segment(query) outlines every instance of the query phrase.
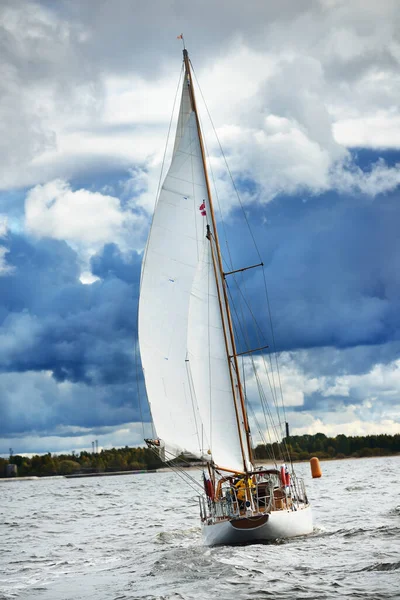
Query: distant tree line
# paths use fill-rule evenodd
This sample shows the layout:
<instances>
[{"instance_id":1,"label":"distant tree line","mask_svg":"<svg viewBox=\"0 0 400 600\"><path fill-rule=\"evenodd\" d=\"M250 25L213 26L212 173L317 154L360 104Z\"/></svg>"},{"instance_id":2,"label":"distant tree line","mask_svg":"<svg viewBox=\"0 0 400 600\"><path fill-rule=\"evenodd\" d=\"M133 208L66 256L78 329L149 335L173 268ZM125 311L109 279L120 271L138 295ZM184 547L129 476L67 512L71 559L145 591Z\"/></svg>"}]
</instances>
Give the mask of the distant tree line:
<instances>
[{"instance_id":1,"label":"distant tree line","mask_svg":"<svg viewBox=\"0 0 400 600\"><path fill-rule=\"evenodd\" d=\"M18 476L43 476L98 473L137 470L152 470L166 466L151 449L143 448L131 448L127 447L119 449L103 450L98 453L85 452L55 455L50 453L28 457L14 455L8 460L0 458L0 477L6 477L7 464L16 464L18 469ZM387 434L349 437L343 434L333 437L328 437L322 433L314 435L291 436L283 440L282 444L274 444L258 445L255 450L255 459L267 460L280 455L280 445L286 444L294 461L299 460L307 460L314 456L323 459L337 459L351 457L385 456L400 453L400 433L392 436Z\"/></svg>"},{"instance_id":2,"label":"distant tree line","mask_svg":"<svg viewBox=\"0 0 400 600\"><path fill-rule=\"evenodd\" d=\"M98 473L118 471L143 470L154 470L164 465L151 449L143 448L132 448L126 447L119 449L103 450L98 453L92 453L84 451L79 453L63 454L58 455L49 453L41 455L35 455L30 458L18 455L14 455L8 460L0 458L0 477L6 477L7 464L16 464L18 469L18 476L43 476Z\"/></svg>"},{"instance_id":3,"label":"distant tree line","mask_svg":"<svg viewBox=\"0 0 400 600\"><path fill-rule=\"evenodd\" d=\"M307 460L314 456L323 459L337 459L351 457L357 458L361 457L384 456L400 453L400 434L390 435L386 434L348 437L343 434L338 435L335 437L328 437L322 433L318 433L313 435L291 436L283 440L290 452L292 460ZM280 454L280 444L267 444L265 445L258 445L254 452L257 459L269 459Z\"/></svg>"}]
</instances>

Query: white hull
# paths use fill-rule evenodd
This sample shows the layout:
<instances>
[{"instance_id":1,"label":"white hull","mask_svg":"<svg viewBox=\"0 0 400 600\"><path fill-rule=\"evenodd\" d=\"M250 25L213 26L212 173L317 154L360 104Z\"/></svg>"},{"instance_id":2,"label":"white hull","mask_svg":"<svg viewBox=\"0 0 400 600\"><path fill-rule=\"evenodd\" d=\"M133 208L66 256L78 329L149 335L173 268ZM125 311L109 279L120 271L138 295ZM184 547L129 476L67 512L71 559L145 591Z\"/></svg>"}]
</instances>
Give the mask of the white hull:
<instances>
[{"instance_id":1,"label":"white hull","mask_svg":"<svg viewBox=\"0 0 400 600\"><path fill-rule=\"evenodd\" d=\"M312 515L310 505L296 511L286 510L273 511L268 515L268 519L264 524L262 516L260 519L261 524L257 524L256 519L247 524L247 529L237 527L238 523L238 519L226 520L210 524L203 524L202 529L204 542L206 546L240 544L261 542L283 538L288 538L310 534L313 530Z\"/></svg>"}]
</instances>

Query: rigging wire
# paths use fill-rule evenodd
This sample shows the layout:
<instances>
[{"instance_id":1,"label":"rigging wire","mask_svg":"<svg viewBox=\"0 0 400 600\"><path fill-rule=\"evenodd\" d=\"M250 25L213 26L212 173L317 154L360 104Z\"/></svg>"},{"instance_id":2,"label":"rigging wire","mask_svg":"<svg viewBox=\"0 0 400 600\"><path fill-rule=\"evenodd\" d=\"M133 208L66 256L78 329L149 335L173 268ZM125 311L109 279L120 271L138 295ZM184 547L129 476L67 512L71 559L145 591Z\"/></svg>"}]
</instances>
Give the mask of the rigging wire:
<instances>
[{"instance_id":1,"label":"rigging wire","mask_svg":"<svg viewBox=\"0 0 400 600\"><path fill-rule=\"evenodd\" d=\"M269 351L268 355L270 363L272 386L273 386L271 390L276 410L278 415L278 419L282 434L283 432L283 428L281 420L279 407L278 400L277 387L275 382L274 367L273 369L272 356ZM261 328L256 329L256 333L259 345L260 347L263 342L263 338L260 338ZM257 325L257 321L253 312L250 307L250 305L246 302L255 324ZM265 364L265 358L263 354L262 357L266 373L268 371ZM243 284L243 288L245 288L245 281ZM246 298L245 294L243 294L243 298ZM282 388L281 393L282 395Z\"/></svg>"},{"instance_id":2,"label":"rigging wire","mask_svg":"<svg viewBox=\"0 0 400 600\"><path fill-rule=\"evenodd\" d=\"M270 443L272 445L272 441L269 422L276 438L278 439L279 435L275 425L270 406L266 399L264 388L260 381L257 367L253 356L250 356L253 371L256 381L262 409ZM233 300L230 289L228 287L231 303L236 317L236 321L243 334L248 344L247 335L242 324L244 320L239 319L235 302ZM266 375L272 395L273 395L273 389L269 377L268 369L266 371ZM276 463L275 454L274 456L274 460ZM250 401L248 405L252 406ZM237 332L237 328L235 324L235 328ZM254 411L253 406L252 409Z\"/></svg>"},{"instance_id":3,"label":"rigging wire","mask_svg":"<svg viewBox=\"0 0 400 600\"><path fill-rule=\"evenodd\" d=\"M181 467L180 468L179 464L174 463L174 460L178 460L184 464L188 467L192 467L192 464L181 456L177 457L171 452L165 450L164 447L164 453L170 455L171 457L163 462L175 472L192 487L193 490L197 492L199 487L203 492L203 485L191 475ZM160 458L158 449L151 447L150 449L154 455ZM198 470L200 471L203 469L199 466Z\"/></svg>"},{"instance_id":4,"label":"rigging wire","mask_svg":"<svg viewBox=\"0 0 400 600\"><path fill-rule=\"evenodd\" d=\"M267 458L269 458L275 465L277 468L277 460L275 455L273 443L270 437L269 447L265 437L264 436L262 429L260 425L253 407L249 403L249 408L252 414L252 418L256 424L261 441L264 445L267 453ZM269 429L268 432L269 434Z\"/></svg>"},{"instance_id":5,"label":"rigging wire","mask_svg":"<svg viewBox=\"0 0 400 600\"><path fill-rule=\"evenodd\" d=\"M279 434L273 421L271 420L275 434L278 438L281 437L284 448L285 460L292 461L285 436L284 427L281 419L277 388L275 380L274 368L272 362L272 355L269 351L268 356L270 364L270 371L266 365L265 354L261 355L265 373L267 378L277 414L280 430ZM259 347L263 344L265 340L264 334L246 297L242 290L241 286L238 281L235 274L233 278L242 301L246 304L256 328L255 332L257 336ZM277 366L277 376L279 384L280 396L284 414L284 418L286 422L286 414L284 405L282 388L279 370L279 363L277 359L276 352L274 352ZM241 322L245 323L245 319L242 311L242 320L236 317L241 327ZM246 338L246 345L249 349L250 346L247 334L245 334ZM230 291L231 305L236 305ZM244 275L242 272L243 284L243 288L245 288ZM253 370L257 369L252 358ZM269 372L271 374L272 384L271 384ZM264 281L265 279L265 274L263 269ZM261 383L258 384L262 387ZM272 326L272 318L271 323Z\"/></svg>"},{"instance_id":6,"label":"rigging wire","mask_svg":"<svg viewBox=\"0 0 400 600\"><path fill-rule=\"evenodd\" d=\"M254 357L250 356L252 367L256 381L261 405L264 416L265 423L270 441L271 445L272 443L270 428L269 428L267 416L268 415L271 426L276 438L279 438L269 404L266 400L264 389L260 382L257 368L255 364ZM234 301L230 288L228 286L228 291L230 299L230 303L234 312L236 319L234 325L236 337L239 337L238 332L238 327L245 341L245 345L249 348L249 343L247 333L244 327L245 320L244 318L240 319L238 313L236 304ZM269 377L268 369L266 371L266 375L272 395L273 395L273 391ZM247 402L255 412L249 399L247 397ZM273 456L274 461L276 462L275 456ZM241 302L241 309L243 310Z\"/></svg>"}]
</instances>

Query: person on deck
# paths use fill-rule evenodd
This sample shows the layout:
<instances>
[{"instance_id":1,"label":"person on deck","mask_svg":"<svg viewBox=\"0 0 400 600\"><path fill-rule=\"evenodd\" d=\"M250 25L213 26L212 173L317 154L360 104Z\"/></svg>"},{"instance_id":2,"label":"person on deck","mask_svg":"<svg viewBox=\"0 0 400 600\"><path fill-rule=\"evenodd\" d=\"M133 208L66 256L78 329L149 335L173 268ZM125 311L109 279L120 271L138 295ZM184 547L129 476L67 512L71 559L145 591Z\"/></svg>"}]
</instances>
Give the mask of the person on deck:
<instances>
[{"instance_id":1,"label":"person on deck","mask_svg":"<svg viewBox=\"0 0 400 600\"><path fill-rule=\"evenodd\" d=\"M254 483L251 478L248 478L247 483L246 485L245 478L243 477L236 483L234 487L236 488L237 494L237 498L240 503L244 503L246 499L246 487L251 490L255 487Z\"/></svg>"}]
</instances>

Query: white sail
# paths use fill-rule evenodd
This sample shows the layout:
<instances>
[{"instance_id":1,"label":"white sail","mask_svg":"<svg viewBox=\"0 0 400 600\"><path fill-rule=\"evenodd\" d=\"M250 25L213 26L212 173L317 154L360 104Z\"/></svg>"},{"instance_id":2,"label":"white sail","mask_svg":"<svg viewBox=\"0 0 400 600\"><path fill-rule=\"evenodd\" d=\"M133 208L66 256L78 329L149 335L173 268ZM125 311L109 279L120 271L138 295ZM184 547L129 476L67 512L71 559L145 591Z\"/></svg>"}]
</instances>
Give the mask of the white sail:
<instances>
[{"instance_id":1,"label":"white sail","mask_svg":"<svg viewBox=\"0 0 400 600\"><path fill-rule=\"evenodd\" d=\"M233 352L230 341L225 342L224 325L227 331L227 319L225 308L220 307L218 292L222 295L222 279L220 273L216 276L213 268L210 241L206 237L208 219L211 214L195 113L191 109L188 80L185 75L172 163L162 187L154 215L143 264L139 308L139 341L147 392L158 437L171 453L189 452L197 456L209 455L218 467L241 472L245 466L251 468L243 426L239 399L234 397L228 358ZM237 396L238 386L233 372L233 387Z\"/></svg>"},{"instance_id":2,"label":"white sail","mask_svg":"<svg viewBox=\"0 0 400 600\"><path fill-rule=\"evenodd\" d=\"M139 308L139 343L147 393L158 437L176 454L185 451L200 457L202 442L202 431L190 384L186 360L188 311L191 288L197 267L206 231L204 217L199 209L207 196L205 180L195 116L190 107L187 77L185 76L176 142L171 165L162 187L155 211L142 268Z\"/></svg>"},{"instance_id":3,"label":"white sail","mask_svg":"<svg viewBox=\"0 0 400 600\"><path fill-rule=\"evenodd\" d=\"M229 341L225 311L221 311L225 318L225 324L228 335L225 341L217 284L213 267L211 241L204 239L202 256L192 289L189 314L188 335L188 352L189 364L195 392L214 463L221 468L233 471L244 471L243 455L245 456L247 469L251 468L250 459L248 455L245 435L242 421L239 397L234 401L231 378L227 358L226 343L230 356L233 352ZM233 372L233 384L238 397L237 381ZM220 276L218 280L219 292L222 298L222 282ZM239 437L237 411L241 426L241 442Z\"/></svg>"}]
</instances>

